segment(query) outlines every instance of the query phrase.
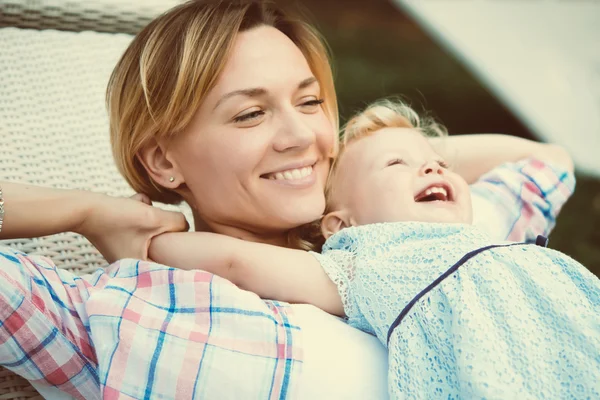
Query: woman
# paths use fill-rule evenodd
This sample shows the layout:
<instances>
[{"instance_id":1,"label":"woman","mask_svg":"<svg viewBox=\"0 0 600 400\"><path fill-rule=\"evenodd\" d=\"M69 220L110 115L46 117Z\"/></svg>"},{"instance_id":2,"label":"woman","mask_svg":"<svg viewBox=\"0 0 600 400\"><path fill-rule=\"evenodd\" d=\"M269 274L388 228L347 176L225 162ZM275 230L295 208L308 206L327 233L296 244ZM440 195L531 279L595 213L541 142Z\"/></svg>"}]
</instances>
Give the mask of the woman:
<instances>
[{"instance_id":1,"label":"woman","mask_svg":"<svg viewBox=\"0 0 600 400\"><path fill-rule=\"evenodd\" d=\"M138 35L116 68L108 92L112 140L118 167L135 189L155 200L174 204L184 198L193 208L196 229L209 229L251 240L285 244L289 229L317 218L324 209L323 188L331 156L336 148L337 108L328 59L324 47L309 25L283 15L277 7L263 2L227 2L205 1L185 4L157 19ZM360 383L356 372L371 352L384 351L372 340L346 327L342 322L301 307L292 316L287 305L265 302L203 272L174 274L155 264L124 261L82 279L56 269L49 261L4 249L0 261L0 318L3 328L0 349L0 362L38 385L55 386L76 398L112 397L116 391L135 397L190 397L192 391L206 398L244 397L249 398L284 397L302 385L302 396L340 398L370 393L377 397L385 396L385 374L366 378L362 387L340 383L348 378ZM140 202L83 192L43 189L2 182L6 210L0 238L31 237L63 231L82 232L111 262L124 257L145 259L150 238L162 232L185 230L184 217L153 208ZM323 361L349 365L344 376L321 374L321 348L344 348ZM169 285L154 284L151 294L136 284L127 300L118 296L129 288L131 275L170 280ZM135 313L154 319L165 307L194 306L193 321L187 318L190 314L170 315L161 322L138 320ZM194 330L185 334L187 340L149 338L153 331L173 335L169 327L195 326ZM301 316L313 312L323 334L305 328L300 337ZM324 342L311 352L299 342L315 341L316 337ZM191 299L171 300L166 286ZM346 342L360 343L348 354ZM139 310L139 299L152 309ZM136 329L134 342L125 338ZM377 374L376 367L361 375ZM195 280L195 288L184 287Z\"/></svg>"},{"instance_id":2,"label":"woman","mask_svg":"<svg viewBox=\"0 0 600 400\"><path fill-rule=\"evenodd\" d=\"M156 19L136 37L113 72L108 91L112 143L117 166L134 189L154 200L173 204L184 199L193 209L195 230L209 230L253 241L298 248L294 229L319 217L325 206L323 190L331 158L337 153L337 106L328 58L319 36L306 23L286 16L278 7L263 1L205 1L187 2ZM242 398L300 397L335 398L382 398L386 396L384 349L372 338L351 329L339 321L306 308L262 300L252 293L241 291L228 282L201 271L179 271L148 262L122 260L90 276L77 277L56 268L51 261L4 248L0 253L0 363L39 385L53 386L77 398L116 398L120 393L133 398L163 397ZM145 260L150 239L164 232L185 230L183 216L156 209L141 202L82 192L45 189L1 182L5 211L0 238L33 237L67 230L84 234L110 262L126 257ZM508 158L506 150L518 148L513 142L497 148L499 156L478 160L477 146L472 146L472 160L481 170ZM500 213L494 229L499 235L507 236L517 217ZM319 349L301 343L321 343Z\"/></svg>"}]
</instances>

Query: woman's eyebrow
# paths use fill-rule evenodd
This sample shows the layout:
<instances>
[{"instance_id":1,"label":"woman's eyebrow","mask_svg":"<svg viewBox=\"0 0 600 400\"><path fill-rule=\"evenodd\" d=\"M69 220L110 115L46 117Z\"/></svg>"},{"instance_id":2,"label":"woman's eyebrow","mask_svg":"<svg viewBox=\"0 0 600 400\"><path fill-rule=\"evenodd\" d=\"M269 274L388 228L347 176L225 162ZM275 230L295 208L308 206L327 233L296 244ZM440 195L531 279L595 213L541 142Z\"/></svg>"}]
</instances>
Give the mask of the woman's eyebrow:
<instances>
[{"instance_id":1,"label":"woman's eyebrow","mask_svg":"<svg viewBox=\"0 0 600 400\"><path fill-rule=\"evenodd\" d=\"M316 82L317 82L317 79L313 76L308 78L307 78L300 82L299 86L298 84L298 89L303 89L311 85Z\"/></svg>"},{"instance_id":2,"label":"woman's eyebrow","mask_svg":"<svg viewBox=\"0 0 600 400\"><path fill-rule=\"evenodd\" d=\"M214 108L215 109L222 103L226 100L232 97L240 95L248 97L255 97L263 95L267 93L267 89L258 87L259 88L250 88L237 90L229 92L225 94L219 99ZM318 80L313 76L301 81L296 89L301 90L313 84Z\"/></svg>"},{"instance_id":3,"label":"woman's eyebrow","mask_svg":"<svg viewBox=\"0 0 600 400\"><path fill-rule=\"evenodd\" d=\"M237 90L227 93L220 98L216 104L214 108L215 109L222 103L226 100L232 97L240 95L248 97L255 97L266 94L267 90L263 88L249 88Z\"/></svg>"}]
</instances>

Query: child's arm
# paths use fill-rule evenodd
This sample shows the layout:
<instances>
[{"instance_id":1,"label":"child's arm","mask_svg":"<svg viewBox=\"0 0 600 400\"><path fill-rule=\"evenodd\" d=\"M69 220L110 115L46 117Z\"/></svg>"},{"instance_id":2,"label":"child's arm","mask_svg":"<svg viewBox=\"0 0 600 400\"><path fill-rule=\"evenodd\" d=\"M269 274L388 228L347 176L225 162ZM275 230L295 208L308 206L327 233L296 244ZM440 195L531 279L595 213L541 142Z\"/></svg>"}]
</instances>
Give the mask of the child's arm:
<instances>
[{"instance_id":1,"label":"child's arm","mask_svg":"<svg viewBox=\"0 0 600 400\"><path fill-rule=\"evenodd\" d=\"M540 143L525 139L502 134L477 134L475 135L461 135L432 139L433 143L440 153L448 158L447 161L452 165L452 169L459 174L469 183L473 183L482 175L496 167L507 162L515 162L527 158L535 158L545 162L559 166L573 173L573 162L568 153L561 146L550 144Z\"/></svg>"},{"instance_id":2,"label":"child's arm","mask_svg":"<svg viewBox=\"0 0 600 400\"><path fill-rule=\"evenodd\" d=\"M294 303L310 303L329 313L344 316L343 306L335 284L328 277L315 257L308 252L246 241L223 235L205 232L186 232L184 233L168 233L155 237L150 244L149 255L152 260L163 264L182 269L201 269L218 275L232 282L241 288L256 293L261 297Z\"/></svg>"}]
</instances>

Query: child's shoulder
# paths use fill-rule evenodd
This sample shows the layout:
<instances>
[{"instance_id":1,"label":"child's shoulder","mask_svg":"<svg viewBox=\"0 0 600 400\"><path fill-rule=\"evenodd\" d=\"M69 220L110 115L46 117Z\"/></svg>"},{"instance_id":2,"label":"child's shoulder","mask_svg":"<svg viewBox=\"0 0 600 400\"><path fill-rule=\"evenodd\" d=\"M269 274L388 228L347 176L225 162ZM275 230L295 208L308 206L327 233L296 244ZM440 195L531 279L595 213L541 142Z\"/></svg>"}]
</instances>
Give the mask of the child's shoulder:
<instances>
[{"instance_id":1,"label":"child's shoulder","mask_svg":"<svg viewBox=\"0 0 600 400\"><path fill-rule=\"evenodd\" d=\"M323 247L323 252L334 250L343 250L351 252L355 252L363 248L378 247L382 249L394 244L415 246L424 241L441 240L465 240L465 238L474 238L478 241L488 241L489 237L472 225L455 223L438 223L410 221L408 222L391 222L377 223L345 228L329 238Z\"/></svg>"}]
</instances>

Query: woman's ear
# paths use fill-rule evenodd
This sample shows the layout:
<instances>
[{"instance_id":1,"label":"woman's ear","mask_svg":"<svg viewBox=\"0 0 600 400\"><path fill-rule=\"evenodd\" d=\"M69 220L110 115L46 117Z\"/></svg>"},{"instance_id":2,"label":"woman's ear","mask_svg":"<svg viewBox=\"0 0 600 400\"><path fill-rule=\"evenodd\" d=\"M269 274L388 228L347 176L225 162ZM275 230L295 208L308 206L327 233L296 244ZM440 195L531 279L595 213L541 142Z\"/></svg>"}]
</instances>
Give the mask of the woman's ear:
<instances>
[{"instance_id":1,"label":"woman's ear","mask_svg":"<svg viewBox=\"0 0 600 400\"><path fill-rule=\"evenodd\" d=\"M176 165L167 157L166 146L153 139L137 153L137 157L153 180L165 188L174 189L184 183L183 178L176 167Z\"/></svg>"},{"instance_id":2,"label":"woman's ear","mask_svg":"<svg viewBox=\"0 0 600 400\"><path fill-rule=\"evenodd\" d=\"M345 210L339 210L327 214L322 218L321 227L321 232L325 239L327 239L334 234L338 232L342 229L351 226L352 222L348 214Z\"/></svg>"}]
</instances>

